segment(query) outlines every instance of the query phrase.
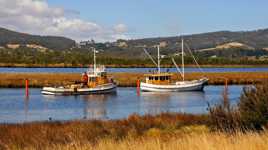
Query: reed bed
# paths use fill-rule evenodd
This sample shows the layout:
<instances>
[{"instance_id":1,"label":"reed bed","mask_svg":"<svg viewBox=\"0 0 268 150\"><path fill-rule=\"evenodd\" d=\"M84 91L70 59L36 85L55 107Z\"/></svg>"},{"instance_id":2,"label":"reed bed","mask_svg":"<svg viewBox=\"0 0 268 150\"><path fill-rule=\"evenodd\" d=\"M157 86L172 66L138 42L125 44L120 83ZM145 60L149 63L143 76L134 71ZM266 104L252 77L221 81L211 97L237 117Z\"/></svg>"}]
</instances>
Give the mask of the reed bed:
<instances>
[{"instance_id":1,"label":"reed bed","mask_svg":"<svg viewBox=\"0 0 268 150\"><path fill-rule=\"evenodd\" d=\"M4 124L0 125L0 149L42 149L49 150L53 149L74 150L108 150L112 149L123 150L174 150L172 149L185 150L238 150L242 149L247 150L261 150L268 149L268 132L266 131L261 133L253 132L248 132L244 133L240 132L231 133L225 132L211 132L207 125L207 116L198 116L182 114L169 114L168 113L155 116L143 116L133 115L126 119L110 121L82 121L60 122L33 123L25 124Z\"/></svg>"},{"instance_id":2,"label":"reed bed","mask_svg":"<svg viewBox=\"0 0 268 150\"><path fill-rule=\"evenodd\" d=\"M42 149L45 147L49 148L55 146L66 146L74 144L77 145L94 145L105 139L111 139L115 141L120 141L124 139L131 138L137 139L141 137L158 137L163 139L168 138L174 135L180 135L187 132L200 131L206 131L206 127L203 125L207 124L207 116L201 115L174 114L170 113L165 113L160 115L155 116L145 115L147 116L132 115L125 119L120 120L100 121L95 120L91 121L80 121L58 122L29 123L27 124L0 124L0 148L21 149L27 149L31 148L36 149Z\"/></svg>"},{"instance_id":3,"label":"reed bed","mask_svg":"<svg viewBox=\"0 0 268 150\"><path fill-rule=\"evenodd\" d=\"M61 146L57 145L53 146L52 149L63 149L68 150L73 149L86 150L109 150L113 149L122 150L263 150L268 149L268 133L261 134L255 133L236 133L231 135L224 133L200 132L202 133L196 133L184 134L179 137L172 137L165 139L154 137L138 139L126 139L121 141L117 141L109 139L103 140L96 144L78 145L74 144L65 146Z\"/></svg>"},{"instance_id":4,"label":"reed bed","mask_svg":"<svg viewBox=\"0 0 268 150\"><path fill-rule=\"evenodd\" d=\"M70 84L81 79L81 74L75 73L0 73L0 87L7 87L11 88L18 87L25 87L25 79L29 79L29 87L33 87L54 86ZM242 72L220 73L207 73L205 74L196 72L198 73L186 73L186 79L197 79L203 76L209 77L209 85L221 85L225 84L225 79L228 79L228 84L246 84L259 83L264 80L268 80L268 72ZM109 75L113 77L117 82L119 86L124 87L135 87L138 79L143 81L144 75L141 73L113 73ZM175 73L172 78L174 80L180 80L180 77Z\"/></svg>"},{"instance_id":5,"label":"reed bed","mask_svg":"<svg viewBox=\"0 0 268 150\"><path fill-rule=\"evenodd\" d=\"M1 73L0 76L0 87L6 87L11 88L24 87L25 85L25 80L28 79L29 81L29 86L32 87L54 86L71 84L72 83L77 80L80 80L81 76L82 75L77 74L73 74L57 73Z\"/></svg>"}]
</instances>

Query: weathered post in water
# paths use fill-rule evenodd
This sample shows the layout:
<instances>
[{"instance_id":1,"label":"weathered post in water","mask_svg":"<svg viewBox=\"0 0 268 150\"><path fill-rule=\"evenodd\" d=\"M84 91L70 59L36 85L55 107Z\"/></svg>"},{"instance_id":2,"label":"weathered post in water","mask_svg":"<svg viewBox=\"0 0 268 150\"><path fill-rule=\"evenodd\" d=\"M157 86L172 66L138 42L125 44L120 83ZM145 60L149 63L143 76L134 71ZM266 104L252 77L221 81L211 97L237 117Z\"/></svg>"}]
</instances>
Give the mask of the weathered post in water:
<instances>
[{"instance_id":1,"label":"weathered post in water","mask_svg":"<svg viewBox=\"0 0 268 150\"><path fill-rule=\"evenodd\" d=\"M225 78L225 90L228 90L228 78Z\"/></svg>"},{"instance_id":2,"label":"weathered post in water","mask_svg":"<svg viewBox=\"0 0 268 150\"><path fill-rule=\"evenodd\" d=\"M25 81L25 95L27 99L29 96L29 87L28 89L29 84L29 80L27 78Z\"/></svg>"},{"instance_id":3,"label":"weathered post in water","mask_svg":"<svg viewBox=\"0 0 268 150\"><path fill-rule=\"evenodd\" d=\"M136 89L137 87L137 95L140 96L140 79L138 78L136 82L136 87L137 85Z\"/></svg>"}]
</instances>

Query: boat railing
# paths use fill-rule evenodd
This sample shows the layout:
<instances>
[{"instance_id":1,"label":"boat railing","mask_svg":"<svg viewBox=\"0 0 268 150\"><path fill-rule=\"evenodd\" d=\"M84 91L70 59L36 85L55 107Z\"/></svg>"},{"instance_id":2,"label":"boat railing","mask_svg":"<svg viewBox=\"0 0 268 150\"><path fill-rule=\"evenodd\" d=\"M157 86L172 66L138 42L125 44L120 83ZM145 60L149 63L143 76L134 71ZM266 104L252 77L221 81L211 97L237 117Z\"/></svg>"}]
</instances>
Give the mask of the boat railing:
<instances>
[{"instance_id":1,"label":"boat railing","mask_svg":"<svg viewBox=\"0 0 268 150\"><path fill-rule=\"evenodd\" d=\"M93 72L96 71L96 73L103 72L105 72L106 69L104 65L96 65L96 69L94 70L94 68L92 67L88 68L88 71L86 72L91 73L95 73Z\"/></svg>"}]
</instances>

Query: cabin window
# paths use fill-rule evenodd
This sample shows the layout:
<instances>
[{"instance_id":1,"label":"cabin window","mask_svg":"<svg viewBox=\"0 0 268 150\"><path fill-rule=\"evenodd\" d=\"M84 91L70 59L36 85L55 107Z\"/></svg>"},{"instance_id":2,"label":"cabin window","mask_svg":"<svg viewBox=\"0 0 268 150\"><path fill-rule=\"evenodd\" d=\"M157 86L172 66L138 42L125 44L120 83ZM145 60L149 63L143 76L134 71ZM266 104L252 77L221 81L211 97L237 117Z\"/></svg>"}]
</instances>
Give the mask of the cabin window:
<instances>
[{"instance_id":1,"label":"cabin window","mask_svg":"<svg viewBox=\"0 0 268 150\"><path fill-rule=\"evenodd\" d=\"M90 78L89 79L90 82L95 82L96 80L96 78L94 77L92 77Z\"/></svg>"},{"instance_id":2,"label":"cabin window","mask_svg":"<svg viewBox=\"0 0 268 150\"><path fill-rule=\"evenodd\" d=\"M155 80L158 80L158 77L155 77Z\"/></svg>"},{"instance_id":3,"label":"cabin window","mask_svg":"<svg viewBox=\"0 0 268 150\"><path fill-rule=\"evenodd\" d=\"M101 73L101 77L106 77L106 73Z\"/></svg>"},{"instance_id":4,"label":"cabin window","mask_svg":"<svg viewBox=\"0 0 268 150\"><path fill-rule=\"evenodd\" d=\"M149 77L149 80L153 80L153 77Z\"/></svg>"},{"instance_id":5,"label":"cabin window","mask_svg":"<svg viewBox=\"0 0 268 150\"><path fill-rule=\"evenodd\" d=\"M160 76L160 80L162 81L165 80L165 76Z\"/></svg>"}]
</instances>

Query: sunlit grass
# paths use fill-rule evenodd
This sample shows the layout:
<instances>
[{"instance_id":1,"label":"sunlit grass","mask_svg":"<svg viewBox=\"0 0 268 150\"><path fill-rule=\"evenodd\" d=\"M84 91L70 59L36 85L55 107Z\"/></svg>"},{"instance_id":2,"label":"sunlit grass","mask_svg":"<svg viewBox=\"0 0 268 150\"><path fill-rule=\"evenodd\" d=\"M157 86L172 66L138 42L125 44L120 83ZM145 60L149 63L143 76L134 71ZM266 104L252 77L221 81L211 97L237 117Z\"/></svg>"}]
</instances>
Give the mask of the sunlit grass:
<instances>
[{"instance_id":1,"label":"sunlit grass","mask_svg":"<svg viewBox=\"0 0 268 150\"><path fill-rule=\"evenodd\" d=\"M65 85L70 84L81 79L81 74L77 73L0 73L0 87L25 87L25 79L29 79L29 86L32 87L55 86L60 85ZM220 85L225 84L225 79L228 79L228 84L247 84L258 83L264 80L268 80L268 72L232 72L230 73L187 73L185 76L187 80L197 79L203 76L209 77L209 84L214 85ZM128 87L135 87L138 79L144 80L144 76L143 73L112 73L108 76L114 77L117 82L119 86ZM181 80L177 74L174 74L172 78L174 80Z\"/></svg>"},{"instance_id":2,"label":"sunlit grass","mask_svg":"<svg viewBox=\"0 0 268 150\"><path fill-rule=\"evenodd\" d=\"M200 131L207 131L205 125L207 122L207 116L199 115L193 115L165 113L157 116L152 116L148 115L144 116L132 115L126 119L110 121L81 121L59 122L36 123L20 124L4 124L0 125L0 145L5 145L10 148L20 149L32 147L36 149L42 148L45 146L50 147L56 145L60 145L65 146L73 144L80 145L86 145L98 143L105 139L111 139L117 141L119 141L130 138L137 139L143 137L155 137L163 139L172 137L173 136L179 136L185 133L189 133L193 131L199 132Z\"/></svg>"},{"instance_id":3,"label":"sunlit grass","mask_svg":"<svg viewBox=\"0 0 268 150\"><path fill-rule=\"evenodd\" d=\"M209 127L208 116L204 115L192 115L182 114L167 113L156 116L143 116L133 115L125 119L120 120L102 121L92 120L94 121L79 121L57 122L30 123L24 124L0 124L0 149L43 149L84 150L108 150L112 149L123 150L171 150L175 149L182 150L241 150L261 150L268 149L268 132L233 132L235 133L226 132L211 131Z\"/></svg>"},{"instance_id":4,"label":"sunlit grass","mask_svg":"<svg viewBox=\"0 0 268 150\"><path fill-rule=\"evenodd\" d=\"M206 132L201 133L184 134L178 137L174 136L166 139L162 139L157 137L149 137L137 139L125 139L120 141L116 141L111 139L105 139L101 141L96 144L87 144L81 145L74 143L66 146L56 145L52 146L53 149L75 149L106 150L114 149L121 150L263 150L268 149L268 134L248 133L245 134L241 133L237 133L230 135L231 134L212 132L214 133Z\"/></svg>"}]
</instances>

